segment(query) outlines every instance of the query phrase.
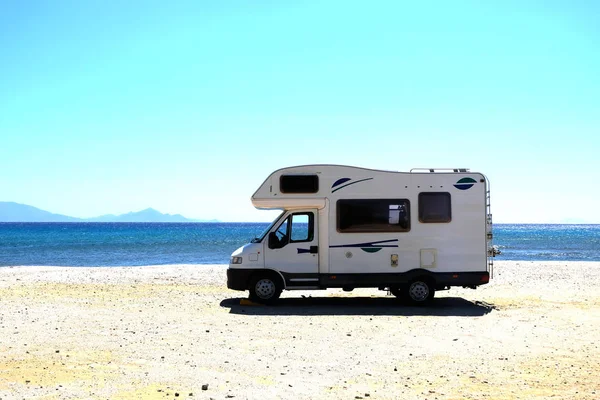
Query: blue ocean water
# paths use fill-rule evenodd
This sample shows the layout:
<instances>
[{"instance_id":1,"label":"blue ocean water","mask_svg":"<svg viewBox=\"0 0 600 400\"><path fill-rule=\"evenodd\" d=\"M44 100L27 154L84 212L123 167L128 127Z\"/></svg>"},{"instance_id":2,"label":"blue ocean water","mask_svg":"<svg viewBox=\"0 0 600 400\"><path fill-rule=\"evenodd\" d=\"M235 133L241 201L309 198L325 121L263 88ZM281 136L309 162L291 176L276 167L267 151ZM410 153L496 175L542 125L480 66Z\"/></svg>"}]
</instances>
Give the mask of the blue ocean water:
<instances>
[{"instance_id":1,"label":"blue ocean water","mask_svg":"<svg viewBox=\"0 0 600 400\"><path fill-rule=\"evenodd\" d=\"M232 252L258 235L270 224L266 223L0 223L0 266L15 265L105 266L126 266L180 264L227 264Z\"/></svg>"},{"instance_id":2,"label":"blue ocean water","mask_svg":"<svg viewBox=\"0 0 600 400\"><path fill-rule=\"evenodd\" d=\"M27 265L100 266L128 266L174 264L227 264L232 252L258 235L267 227L267 223L0 223L0 266ZM494 242L503 253L496 260L568 260L600 261L600 225L521 225L495 224L494 229Z\"/></svg>"},{"instance_id":3,"label":"blue ocean water","mask_svg":"<svg viewBox=\"0 0 600 400\"><path fill-rule=\"evenodd\" d=\"M497 260L522 260L539 261L543 260L576 261L600 261L600 225L566 224L495 224L493 229L494 233L494 244L498 246L502 253Z\"/></svg>"}]
</instances>

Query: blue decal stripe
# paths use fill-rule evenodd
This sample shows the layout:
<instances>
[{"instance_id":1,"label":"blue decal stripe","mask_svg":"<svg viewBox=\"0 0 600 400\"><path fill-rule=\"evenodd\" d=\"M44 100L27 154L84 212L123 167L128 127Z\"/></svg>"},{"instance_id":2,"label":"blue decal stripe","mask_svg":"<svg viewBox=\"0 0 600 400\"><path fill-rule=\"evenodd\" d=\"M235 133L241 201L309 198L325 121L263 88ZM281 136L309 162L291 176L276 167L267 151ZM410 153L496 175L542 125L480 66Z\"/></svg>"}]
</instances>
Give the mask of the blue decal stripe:
<instances>
[{"instance_id":1,"label":"blue decal stripe","mask_svg":"<svg viewBox=\"0 0 600 400\"><path fill-rule=\"evenodd\" d=\"M298 254L309 253L310 253L310 249L305 249L299 248L298 249L297 248Z\"/></svg>"},{"instance_id":2,"label":"blue decal stripe","mask_svg":"<svg viewBox=\"0 0 600 400\"><path fill-rule=\"evenodd\" d=\"M347 248L366 247L390 247L390 248L394 247L398 247L398 245L381 245L361 244L354 244L352 245L338 245L330 246L330 248Z\"/></svg>"},{"instance_id":3,"label":"blue decal stripe","mask_svg":"<svg viewBox=\"0 0 600 400\"><path fill-rule=\"evenodd\" d=\"M388 240L384 240L380 241L372 242L373 244L382 243L398 242L398 239L392 239Z\"/></svg>"},{"instance_id":4,"label":"blue decal stripe","mask_svg":"<svg viewBox=\"0 0 600 400\"><path fill-rule=\"evenodd\" d=\"M460 190L467 190L474 186L472 185L474 184L458 184L454 185L454 187Z\"/></svg>"},{"instance_id":5,"label":"blue decal stripe","mask_svg":"<svg viewBox=\"0 0 600 400\"><path fill-rule=\"evenodd\" d=\"M332 186L332 188L333 188L341 184L351 180L351 178L340 178L342 179L338 179Z\"/></svg>"},{"instance_id":6,"label":"blue decal stripe","mask_svg":"<svg viewBox=\"0 0 600 400\"><path fill-rule=\"evenodd\" d=\"M328 247L333 248L356 247L366 247L364 248L373 247L398 247L398 239L394 239L390 240L386 240L367 243L350 244L338 245L331 245ZM389 243L391 242L395 242L395 244L380 244L383 243Z\"/></svg>"},{"instance_id":7,"label":"blue decal stripe","mask_svg":"<svg viewBox=\"0 0 600 400\"><path fill-rule=\"evenodd\" d=\"M363 182L368 180L372 180L374 178L366 178L361 180L360 180L349 183L343 186L341 186L333 190L332 189L332 194L333 193L348 186L358 183Z\"/></svg>"}]
</instances>

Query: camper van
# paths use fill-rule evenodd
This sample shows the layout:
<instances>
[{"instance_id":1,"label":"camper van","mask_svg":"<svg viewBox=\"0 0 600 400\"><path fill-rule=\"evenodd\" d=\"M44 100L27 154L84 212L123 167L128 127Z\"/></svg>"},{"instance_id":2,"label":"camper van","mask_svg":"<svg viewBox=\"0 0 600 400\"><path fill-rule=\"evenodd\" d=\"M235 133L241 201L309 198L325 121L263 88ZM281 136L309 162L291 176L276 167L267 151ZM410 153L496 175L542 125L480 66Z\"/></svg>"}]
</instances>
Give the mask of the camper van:
<instances>
[{"instance_id":1,"label":"camper van","mask_svg":"<svg viewBox=\"0 0 600 400\"><path fill-rule=\"evenodd\" d=\"M473 288L489 282L493 266L492 225L489 184L485 176L464 168L448 169L414 169L409 172L396 172L335 165L306 165L280 169L272 173L251 197L252 204L259 209L278 209L282 212L262 233L232 254L227 272L227 288L248 292L252 301L268 304L275 303L283 290L305 290L339 288L350 291L356 288L378 288L414 304L428 303L437 291L456 286Z\"/></svg>"}]
</instances>

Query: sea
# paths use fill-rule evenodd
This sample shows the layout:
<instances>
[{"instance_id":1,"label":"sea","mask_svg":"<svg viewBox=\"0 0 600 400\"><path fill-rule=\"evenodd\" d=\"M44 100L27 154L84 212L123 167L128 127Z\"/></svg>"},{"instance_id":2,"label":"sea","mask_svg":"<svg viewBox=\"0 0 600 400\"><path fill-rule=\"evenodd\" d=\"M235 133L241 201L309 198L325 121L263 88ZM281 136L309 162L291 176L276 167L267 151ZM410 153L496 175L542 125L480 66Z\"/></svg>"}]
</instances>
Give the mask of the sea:
<instances>
[{"instance_id":1,"label":"sea","mask_svg":"<svg viewBox=\"0 0 600 400\"><path fill-rule=\"evenodd\" d=\"M227 264L232 252L260 234L270 224L266 223L0 223L0 266L135 266L181 264ZM502 252L495 260L554 261L600 261L600 225L494 224L494 243Z\"/></svg>"}]
</instances>

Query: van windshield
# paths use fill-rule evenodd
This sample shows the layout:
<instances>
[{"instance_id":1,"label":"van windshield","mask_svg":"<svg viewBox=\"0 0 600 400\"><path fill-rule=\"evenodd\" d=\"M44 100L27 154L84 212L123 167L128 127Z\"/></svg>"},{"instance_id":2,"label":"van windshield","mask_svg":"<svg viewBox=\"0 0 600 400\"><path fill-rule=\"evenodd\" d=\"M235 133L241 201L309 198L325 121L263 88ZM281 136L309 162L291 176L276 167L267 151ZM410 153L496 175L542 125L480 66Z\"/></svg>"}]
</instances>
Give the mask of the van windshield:
<instances>
[{"instance_id":1,"label":"van windshield","mask_svg":"<svg viewBox=\"0 0 600 400\"><path fill-rule=\"evenodd\" d=\"M257 243L261 242L268 233L272 228L281 218L285 212L286 211L282 211L264 231L258 236L251 240L251 243Z\"/></svg>"}]
</instances>

